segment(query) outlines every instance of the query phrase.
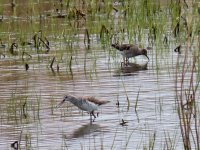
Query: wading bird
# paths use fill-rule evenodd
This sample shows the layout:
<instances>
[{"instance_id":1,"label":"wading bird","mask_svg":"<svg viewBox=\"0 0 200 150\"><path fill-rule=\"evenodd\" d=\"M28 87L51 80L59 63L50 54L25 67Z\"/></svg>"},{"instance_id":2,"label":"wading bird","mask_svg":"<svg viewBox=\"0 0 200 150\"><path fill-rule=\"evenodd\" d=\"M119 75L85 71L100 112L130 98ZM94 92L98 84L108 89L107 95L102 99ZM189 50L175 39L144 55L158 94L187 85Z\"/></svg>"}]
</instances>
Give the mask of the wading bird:
<instances>
[{"instance_id":1,"label":"wading bird","mask_svg":"<svg viewBox=\"0 0 200 150\"><path fill-rule=\"evenodd\" d=\"M90 120L92 120L92 116L93 116L95 120L96 117L94 113L94 111L98 109L99 107L100 106L109 102L110 101L105 101L99 100L93 97L87 96L89 97L84 96L80 97L76 97L72 95L68 94L67 95L63 97L65 98L56 106L59 107L65 102L68 101L75 105L76 106L80 109L84 111L87 111L90 115Z\"/></svg>"},{"instance_id":2,"label":"wading bird","mask_svg":"<svg viewBox=\"0 0 200 150\"><path fill-rule=\"evenodd\" d=\"M149 62L149 57L147 55L147 49L144 49L140 48L137 46L133 44L120 44L122 45L116 44L112 44L111 46L115 48L120 51L123 56L123 63L126 65L130 64L129 63L129 58L138 56L139 55L143 55L147 57Z\"/></svg>"}]
</instances>

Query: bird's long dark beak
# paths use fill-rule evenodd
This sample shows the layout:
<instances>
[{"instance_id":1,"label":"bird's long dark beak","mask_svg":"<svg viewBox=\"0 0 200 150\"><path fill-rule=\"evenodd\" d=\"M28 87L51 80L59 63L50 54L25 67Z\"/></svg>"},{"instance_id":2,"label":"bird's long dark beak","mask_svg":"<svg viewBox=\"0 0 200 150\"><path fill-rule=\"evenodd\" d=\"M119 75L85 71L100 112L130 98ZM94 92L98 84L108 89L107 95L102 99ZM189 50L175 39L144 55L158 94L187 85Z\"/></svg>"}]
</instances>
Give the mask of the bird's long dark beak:
<instances>
[{"instance_id":1,"label":"bird's long dark beak","mask_svg":"<svg viewBox=\"0 0 200 150\"><path fill-rule=\"evenodd\" d=\"M64 99L55 107L58 108L65 102L65 99Z\"/></svg>"},{"instance_id":2,"label":"bird's long dark beak","mask_svg":"<svg viewBox=\"0 0 200 150\"><path fill-rule=\"evenodd\" d=\"M150 60L148 56L146 55L144 55L148 58L148 62Z\"/></svg>"}]
</instances>

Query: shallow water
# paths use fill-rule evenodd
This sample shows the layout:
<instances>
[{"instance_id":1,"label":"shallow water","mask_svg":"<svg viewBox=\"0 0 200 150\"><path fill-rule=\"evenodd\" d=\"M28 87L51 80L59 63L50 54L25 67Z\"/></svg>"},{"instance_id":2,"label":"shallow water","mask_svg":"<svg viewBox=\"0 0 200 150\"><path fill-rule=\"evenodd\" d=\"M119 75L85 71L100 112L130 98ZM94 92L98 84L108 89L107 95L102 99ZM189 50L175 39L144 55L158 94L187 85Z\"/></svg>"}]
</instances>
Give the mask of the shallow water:
<instances>
[{"instance_id":1,"label":"shallow water","mask_svg":"<svg viewBox=\"0 0 200 150\"><path fill-rule=\"evenodd\" d=\"M33 54L31 59L26 58L23 62L20 56L16 56L6 55L5 58L1 57L0 62L0 74L1 124L0 149L11 149L12 142L19 141L19 149L124 149L142 149L151 147L155 136L154 149L167 149L167 140L171 139L174 143L174 149L183 149L175 98L176 96L175 88L176 82L176 66L178 57L181 65L184 59L184 53L179 55L173 51L175 44L165 47L159 46L163 49L164 53L160 54L156 52L158 47L153 46L148 52L150 59L148 63L145 57L140 56L135 59L129 60L133 63L137 62L141 66L147 65L146 67L139 68L134 66L122 68L120 66L123 57L114 49L107 45L104 49L95 35L90 35L92 39L89 51L84 45L84 35L81 34L76 37L80 40L72 45L73 53L68 52L70 48L66 43L54 40L54 36L51 32L47 34L50 40L50 44L51 48L50 53L35 54L35 49L28 46L24 48ZM112 101L99 109L100 114L91 125L88 113L80 111L77 107L67 103L60 108L55 107L67 93L79 96L85 95L94 96L99 99ZM52 71L49 65L55 55L56 59ZM192 63L192 54L188 55L188 64ZM48 8L53 5L48 1L43 4ZM190 78L190 73L185 78L186 86ZM125 126L120 125L122 119L128 122ZM24 66L25 62L29 64L29 69L26 71ZM68 60L72 55L71 68ZM149 46L144 38L144 47ZM6 50L1 50L6 52L10 45L6 45ZM8 36L9 33L5 32L4 35ZM0 7L6 8L7 4ZM44 11L50 12L51 8ZM37 3L31 5L37 7ZM59 65L59 71L55 68ZM17 22L21 18L16 18ZM119 106L115 105L119 101ZM3 21L2 26L6 25ZM63 21L63 25L67 22ZM23 47L19 47L20 51ZM17 9L22 5L20 4ZM197 92L197 98L199 97Z\"/></svg>"},{"instance_id":2,"label":"shallow water","mask_svg":"<svg viewBox=\"0 0 200 150\"><path fill-rule=\"evenodd\" d=\"M95 73L88 71L88 73L84 73L81 59L77 58L77 64L72 65L73 78L64 71L60 71L54 75L51 70L38 68L32 69L32 67L27 71L15 65L11 66L7 73L1 64L1 94L1 135L1 149L9 148L12 142L21 139L20 148L25 147L27 141L29 146L34 149L58 149L62 148L77 149L81 148L86 149L98 149L102 148L125 149L123 148L132 149L141 148L145 145L148 145L149 139L152 138L154 133L156 134L156 146L159 150L165 140L165 133L177 137L176 141L179 141L180 134L178 121L174 98L175 94L174 88L175 64L159 65L167 70L161 69L157 75L156 66L152 58L148 64L147 70L143 70L121 74L116 76L116 71L120 72L117 65L111 62L108 65L106 53L93 49L99 53L96 64ZM100 115L91 126L88 114L79 110L75 107L66 103L62 108L56 109L55 107L67 92L78 96L85 95L95 96L100 99L109 100L112 102L100 108ZM19 113L20 109L18 105L19 101L27 101L26 105L30 105L26 113L27 117L25 118L23 113ZM11 107L15 107L12 105L17 105L16 112L6 111ZM127 126L120 126L121 119L128 121ZM135 105L138 94L137 112L135 110ZM130 102L130 107L128 104L126 94L128 95ZM86 63L90 64L92 60L88 59ZM149 55L154 56L152 50ZM9 104L11 101L15 101L14 104ZM119 107L115 104L119 101ZM178 144L179 149L183 146ZM171 57L167 57L164 59L171 59ZM121 57L119 54L116 59ZM145 58L136 58L140 60ZM176 58L176 54L172 54Z\"/></svg>"}]
</instances>

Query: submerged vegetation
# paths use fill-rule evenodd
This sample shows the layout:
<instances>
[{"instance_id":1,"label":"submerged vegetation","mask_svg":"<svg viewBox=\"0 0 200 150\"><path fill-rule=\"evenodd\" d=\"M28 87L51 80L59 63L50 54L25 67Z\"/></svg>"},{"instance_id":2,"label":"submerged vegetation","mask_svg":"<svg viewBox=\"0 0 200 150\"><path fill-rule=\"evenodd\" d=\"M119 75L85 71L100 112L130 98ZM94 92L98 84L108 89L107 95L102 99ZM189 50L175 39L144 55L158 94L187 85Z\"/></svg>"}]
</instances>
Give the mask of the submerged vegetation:
<instances>
[{"instance_id":1,"label":"submerged vegetation","mask_svg":"<svg viewBox=\"0 0 200 150\"><path fill-rule=\"evenodd\" d=\"M140 122L141 102L144 93L143 82L137 83L138 87L134 88L136 94L130 93L134 90L127 86L133 81L128 78L130 75L137 76L135 72L147 70L147 65L139 69L121 68L117 76L112 76L112 68L120 68L120 61L118 58L118 54L111 46L111 44L133 43L148 48L148 55L151 61L148 65L152 68L152 74L156 74L156 83L158 83L164 69L176 88L170 90L176 94L173 98L176 115L178 119L178 129L180 130L182 143L184 149L200 149L200 112L199 107L200 59L200 3L196 0L123 0L68 0L50 1L44 0L35 2L22 0L9 2L5 0L1 0L0 5L0 67L2 76L0 82L2 106L0 106L1 116L1 125L8 124L14 124L14 126L20 126L20 138L10 143L13 148L22 148L31 149L39 146L39 144L32 143L32 136L28 126L35 126L32 124L40 124L40 120L45 120L42 124L48 124L45 119L50 118L52 122L58 116L54 107L57 97L61 96L65 92L64 87L72 86L71 92L76 92L78 80L86 79L90 81L91 87L101 87L100 77L107 78L101 74L103 73L114 78L118 78L122 89L117 92L114 86L111 92L106 91L105 93L110 94L117 93L117 107L119 115L124 110L128 113L136 113L138 122ZM176 149L178 142L178 133L168 133L171 131L164 131L164 139L157 145L159 133L148 129L148 123L145 122L145 137L141 137L137 142L137 149L155 149L160 146L160 149ZM133 135L137 128L133 128L128 133L127 129L126 137L122 143L124 149L129 149L129 145L133 140ZM118 140L118 126L110 143L111 150L117 147L115 145ZM161 116L164 110L163 97L159 98L160 103L159 115ZM86 91L88 87L84 84L81 89L82 93L97 94L101 92L93 93L93 91ZM107 142L101 136L101 149L106 148L103 144ZM92 145L85 146L86 143L79 143L82 150ZM66 141L61 139L62 146L68 149ZM107 65L102 72L98 71L102 64ZM64 116L71 116L72 113L63 112ZM123 93L122 99L126 102L120 102L120 94ZM132 117L128 122L127 128L131 125ZM73 109L67 107L67 112L73 111ZM99 85L93 83L94 79L98 81ZM96 129L95 125L87 127ZM65 131L61 131L64 138ZM41 82L34 85L35 81ZM45 103L43 99L49 100ZM163 68L164 63L167 67ZM53 84L46 85L49 82ZM35 140L40 143L39 139ZM107 69L109 73L105 71Z\"/></svg>"}]
</instances>

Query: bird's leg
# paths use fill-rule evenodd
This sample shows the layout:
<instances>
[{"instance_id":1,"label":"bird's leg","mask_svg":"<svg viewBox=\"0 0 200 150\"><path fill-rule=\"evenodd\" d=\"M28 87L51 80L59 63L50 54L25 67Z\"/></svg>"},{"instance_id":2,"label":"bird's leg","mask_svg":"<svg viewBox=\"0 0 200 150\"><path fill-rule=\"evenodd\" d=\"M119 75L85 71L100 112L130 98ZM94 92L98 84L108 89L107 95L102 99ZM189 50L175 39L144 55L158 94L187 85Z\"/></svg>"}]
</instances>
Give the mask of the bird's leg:
<instances>
[{"instance_id":1,"label":"bird's leg","mask_svg":"<svg viewBox=\"0 0 200 150\"><path fill-rule=\"evenodd\" d=\"M90 121L92 121L92 114L90 113L89 112L90 116Z\"/></svg>"},{"instance_id":2,"label":"bird's leg","mask_svg":"<svg viewBox=\"0 0 200 150\"><path fill-rule=\"evenodd\" d=\"M126 65L126 59L127 58L123 57L123 62L121 63L121 67L125 65ZM122 66L122 64L123 64L123 65Z\"/></svg>"},{"instance_id":3,"label":"bird's leg","mask_svg":"<svg viewBox=\"0 0 200 150\"><path fill-rule=\"evenodd\" d=\"M91 113L90 111L91 119L93 115L94 117L93 123L96 117L94 113L94 109Z\"/></svg>"},{"instance_id":4,"label":"bird's leg","mask_svg":"<svg viewBox=\"0 0 200 150\"><path fill-rule=\"evenodd\" d=\"M94 113L94 109L91 113L93 117L94 116L95 119L96 117Z\"/></svg>"},{"instance_id":5,"label":"bird's leg","mask_svg":"<svg viewBox=\"0 0 200 150\"><path fill-rule=\"evenodd\" d=\"M90 123L91 125L93 121L94 123L94 120L92 120L92 114L90 112Z\"/></svg>"},{"instance_id":6,"label":"bird's leg","mask_svg":"<svg viewBox=\"0 0 200 150\"><path fill-rule=\"evenodd\" d=\"M125 62L121 62L121 69L123 67L124 63Z\"/></svg>"},{"instance_id":7,"label":"bird's leg","mask_svg":"<svg viewBox=\"0 0 200 150\"><path fill-rule=\"evenodd\" d=\"M129 60L126 56L126 66L130 65L129 64Z\"/></svg>"}]
</instances>

